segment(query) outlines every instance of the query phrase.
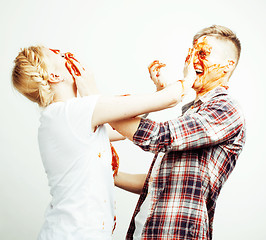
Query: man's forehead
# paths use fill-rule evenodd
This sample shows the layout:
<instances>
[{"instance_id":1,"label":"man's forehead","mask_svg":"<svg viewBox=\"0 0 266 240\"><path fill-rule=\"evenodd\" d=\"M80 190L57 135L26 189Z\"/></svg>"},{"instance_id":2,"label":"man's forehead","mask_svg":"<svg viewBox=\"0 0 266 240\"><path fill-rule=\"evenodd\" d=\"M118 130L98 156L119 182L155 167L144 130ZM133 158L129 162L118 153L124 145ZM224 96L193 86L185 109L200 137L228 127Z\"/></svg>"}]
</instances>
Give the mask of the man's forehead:
<instances>
[{"instance_id":1,"label":"man's forehead","mask_svg":"<svg viewBox=\"0 0 266 240\"><path fill-rule=\"evenodd\" d=\"M219 53L217 54L224 55L226 52L228 56L228 53L232 52L232 45L229 41L213 36L203 36L199 38L195 44L194 42L194 48L199 51L202 50L207 50L213 53L214 52Z\"/></svg>"},{"instance_id":2,"label":"man's forehead","mask_svg":"<svg viewBox=\"0 0 266 240\"><path fill-rule=\"evenodd\" d=\"M205 45L209 45L213 47L215 46L216 47L227 47L232 45L230 41L214 36L210 35L211 36L203 36L199 38L195 44L200 44L201 46Z\"/></svg>"},{"instance_id":3,"label":"man's forehead","mask_svg":"<svg viewBox=\"0 0 266 240\"><path fill-rule=\"evenodd\" d=\"M210 45L217 44L219 41L220 40L213 36L201 36L199 39L195 40L194 45L201 45L199 46Z\"/></svg>"}]
</instances>

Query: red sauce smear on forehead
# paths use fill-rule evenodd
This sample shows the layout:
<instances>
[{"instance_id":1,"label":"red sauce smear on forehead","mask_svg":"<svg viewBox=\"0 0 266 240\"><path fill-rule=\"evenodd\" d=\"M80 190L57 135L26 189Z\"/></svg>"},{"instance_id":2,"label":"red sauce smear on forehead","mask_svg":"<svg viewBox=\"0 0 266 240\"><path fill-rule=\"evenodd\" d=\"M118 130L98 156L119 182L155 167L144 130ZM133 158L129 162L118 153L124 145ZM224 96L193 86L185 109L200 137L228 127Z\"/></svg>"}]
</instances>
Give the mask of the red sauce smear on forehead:
<instances>
[{"instance_id":1,"label":"red sauce smear on forehead","mask_svg":"<svg viewBox=\"0 0 266 240\"><path fill-rule=\"evenodd\" d=\"M201 59L205 59L207 55L209 55L211 53L212 47L209 45L206 37L205 36L202 40L202 42L198 43L198 40L195 40L194 42L194 46L193 46L198 54L198 55Z\"/></svg>"},{"instance_id":2,"label":"red sauce smear on forehead","mask_svg":"<svg viewBox=\"0 0 266 240\"><path fill-rule=\"evenodd\" d=\"M52 49L48 49L54 52L55 54L59 54L60 52L60 50Z\"/></svg>"}]
</instances>

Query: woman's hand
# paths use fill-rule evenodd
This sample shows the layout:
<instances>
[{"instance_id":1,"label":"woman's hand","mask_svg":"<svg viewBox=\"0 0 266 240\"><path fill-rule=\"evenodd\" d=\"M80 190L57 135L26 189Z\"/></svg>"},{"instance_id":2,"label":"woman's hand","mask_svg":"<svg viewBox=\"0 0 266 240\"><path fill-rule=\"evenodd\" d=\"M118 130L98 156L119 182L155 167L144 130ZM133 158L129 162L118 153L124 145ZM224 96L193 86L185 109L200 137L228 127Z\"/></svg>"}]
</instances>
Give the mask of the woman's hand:
<instances>
[{"instance_id":1,"label":"woman's hand","mask_svg":"<svg viewBox=\"0 0 266 240\"><path fill-rule=\"evenodd\" d=\"M191 49L190 47L188 54L187 58L186 58L184 67L183 71L184 77L184 83L186 87L187 88L191 88L193 85L197 77L196 72L194 68L193 60L194 60L195 53L194 49Z\"/></svg>"},{"instance_id":2,"label":"woman's hand","mask_svg":"<svg viewBox=\"0 0 266 240\"><path fill-rule=\"evenodd\" d=\"M149 74L150 72L150 77L156 86L157 90L158 91L159 91L166 87L167 85L166 81L163 78L160 74L160 72L161 68L166 66L165 64L161 63L157 60L155 60L148 66Z\"/></svg>"}]
</instances>

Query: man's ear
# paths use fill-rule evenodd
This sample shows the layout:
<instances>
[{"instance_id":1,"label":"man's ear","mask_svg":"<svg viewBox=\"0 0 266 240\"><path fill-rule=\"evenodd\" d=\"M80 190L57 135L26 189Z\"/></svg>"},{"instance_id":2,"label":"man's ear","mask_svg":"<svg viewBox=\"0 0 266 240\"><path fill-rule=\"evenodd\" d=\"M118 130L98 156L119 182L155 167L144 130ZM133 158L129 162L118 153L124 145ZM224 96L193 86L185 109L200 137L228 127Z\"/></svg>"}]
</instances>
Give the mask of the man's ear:
<instances>
[{"instance_id":1,"label":"man's ear","mask_svg":"<svg viewBox=\"0 0 266 240\"><path fill-rule=\"evenodd\" d=\"M58 75L51 73L49 77L48 82L53 83L58 83L64 81L64 79Z\"/></svg>"},{"instance_id":2,"label":"man's ear","mask_svg":"<svg viewBox=\"0 0 266 240\"><path fill-rule=\"evenodd\" d=\"M228 62L229 63L225 66L224 73L231 72L233 71L236 65L236 64L235 60L229 59Z\"/></svg>"}]
</instances>

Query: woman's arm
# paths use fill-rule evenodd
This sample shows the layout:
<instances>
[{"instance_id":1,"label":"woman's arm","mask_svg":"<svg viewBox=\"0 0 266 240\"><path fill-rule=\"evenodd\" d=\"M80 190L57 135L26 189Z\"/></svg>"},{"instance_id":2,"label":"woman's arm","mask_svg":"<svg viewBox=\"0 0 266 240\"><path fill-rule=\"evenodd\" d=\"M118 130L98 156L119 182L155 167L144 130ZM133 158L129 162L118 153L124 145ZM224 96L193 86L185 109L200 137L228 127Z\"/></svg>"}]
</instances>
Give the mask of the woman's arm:
<instances>
[{"instance_id":1,"label":"woman's arm","mask_svg":"<svg viewBox=\"0 0 266 240\"><path fill-rule=\"evenodd\" d=\"M106 123L125 119L134 117L144 113L152 112L157 111L174 106L181 101L183 96L184 90L184 85L183 81L178 81L170 84L161 90L151 94L130 96L101 96L98 100L95 107L92 119L91 127L94 129L99 125ZM77 66L81 72L81 76L76 76L75 78L77 87L79 92L81 96L85 96L90 94L90 87L95 86L93 77L91 77L91 74L85 72L81 66ZM158 62L149 67L150 74L153 81L159 83L160 74L159 73L161 64ZM192 85L191 81L187 81L190 86ZM83 89L78 89L81 87Z\"/></svg>"},{"instance_id":2,"label":"woman's arm","mask_svg":"<svg viewBox=\"0 0 266 240\"><path fill-rule=\"evenodd\" d=\"M144 113L157 111L174 106L181 101L181 95L177 94L177 93L182 91L182 86L180 82L175 82L162 90L151 94L140 95L122 96L101 96L98 100L96 104L92 118L92 126L93 130L96 126L106 123L115 121L134 117Z\"/></svg>"},{"instance_id":3,"label":"woman's arm","mask_svg":"<svg viewBox=\"0 0 266 240\"><path fill-rule=\"evenodd\" d=\"M117 176L115 178L115 185L120 188L133 193L140 194L141 194L147 174L130 174L122 172L118 172Z\"/></svg>"}]
</instances>

